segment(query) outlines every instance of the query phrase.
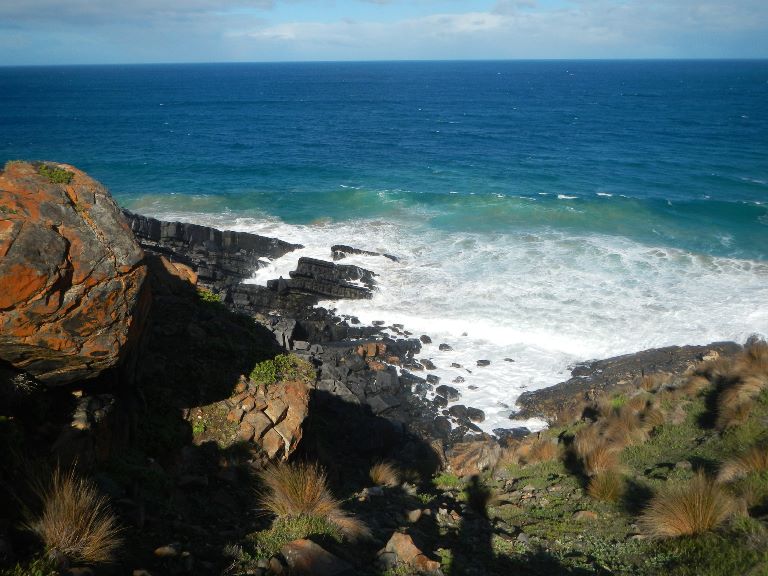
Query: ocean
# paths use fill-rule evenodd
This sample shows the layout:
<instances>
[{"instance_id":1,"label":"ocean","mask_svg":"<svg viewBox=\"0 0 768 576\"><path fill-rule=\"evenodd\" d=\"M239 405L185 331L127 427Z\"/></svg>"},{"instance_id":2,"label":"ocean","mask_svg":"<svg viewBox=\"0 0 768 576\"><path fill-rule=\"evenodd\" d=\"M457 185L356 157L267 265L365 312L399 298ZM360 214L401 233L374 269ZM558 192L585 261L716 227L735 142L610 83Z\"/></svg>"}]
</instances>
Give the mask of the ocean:
<instances>
[{"instance_id":1,"label":"ocean","mask_svg":"<svg viewBox=\"0 0 768 576\"><path fill-rule=\"evenodd\" d=\"M121 205L148 215L272 235L307 247L268 264L250 281L259 283L292 270L300 255L330 259L330 245L338 243L396 255L400 261L358 255L347 260L378 272L378 289L372 301L328 303L341 313L403 325L412 333L432 336L421 357L432 359L444 384L461 376L462 403L486 410L485 430L542 422L510 420L518 394L565 380L573 363L667 345L746 339L752 333L768 335L768 61L524 61L225 64L0 68L0 160L45 159L76 164L106 185ZM492 361L488 367L476 367L479 358ZM443 341L454 350L437 350Z\"/></svg>"}]
</instances>

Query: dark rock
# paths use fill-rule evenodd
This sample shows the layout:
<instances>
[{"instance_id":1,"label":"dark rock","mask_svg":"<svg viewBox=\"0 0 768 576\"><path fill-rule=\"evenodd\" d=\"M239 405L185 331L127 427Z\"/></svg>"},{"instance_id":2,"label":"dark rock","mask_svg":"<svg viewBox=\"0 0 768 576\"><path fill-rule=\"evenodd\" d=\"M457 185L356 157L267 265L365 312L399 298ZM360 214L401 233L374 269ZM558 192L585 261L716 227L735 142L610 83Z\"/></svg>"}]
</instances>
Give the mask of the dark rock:
<instances>
[{"instance_id":1,"label":"dark rock","mask_svg":"<svg viewBox=\"0 0 768 576\"><path fill-rule=\"evenodd\" d=\"M438 395L436 395L433 400L433 404L438 408L443 408L447 407L448 402L446 398L442 396Z\"/></svg>"},{"instance_id":2,"label":"dark rock","mask_svg":"<svg viewBox=\"0 0 768 576\"><path fill-rule=\"evenodd\" d=\"M312 295L325 299L363 299L371 297L371 291L375 285L374 272L355 266L336 265L332 263L305 257L299 259L296 271L290 272L290 280L269 280L266 287L282 296L295 292ZM351 285L352 281L360 282L365 286ZM281 292L281 282L283 287Z\"/></svg>"},{"instance_id":3,"label":"dark rock","mask_svg":"<svg viewBox=\"0 0 768 576\"><path fill-rule=\"evenodd\" d=\"M451 346L446 343L441 343L439 346L439 350L442 351L452 351L453 349Z\"/></svg>"},{"instance_id":4,"label":"dark rock","mask_svg":"<svg viewBox=\"0 0 768 576\"><path fill-rule=\"evenodd\" d=\"M446 417L442 416L438 416L432 421L431 432L432 436L439 439L447 439L450 435L452 427L450 421Z\"/></svg>"},{"instance_id":5,"label":"dark rock","mask_svg":"<svg viewBox=\"0 0 768 576\"><path fill-rule=\"evenodd\" d=\"M419 338L422 343L426 344L430 344L432 343L432 339L427 335L421 335L420 338Z\"/></svg>"},{"instance_id":6,"label":"dark rock","mask_svg":"<svg viewBox=\"0 0 768 576\"><path fill-rule=\"evenodd\" d=\"M451 362L451 367L454 368L462 368L461 364L455 363L456 362L452 363Z\"/></svg>"},{"instance_id":7,"label":"dark rock","mask_svg":"<svg viewBox=\"0 0 768 576\"><path fill-rule=\"evenodd\" d=\"M467 410L467 416L470 421L477 423L482 423L485 419L485 413L481 410L470 406Z\"/></svg>"},{"instance_id":8,"label":"dark rock","mask_svg":"<svg viewBox=\"0 0 768 576\"><path fill-rule=\"evenodd\" d=\"M430 374L426 376L426 378L427 382L434 385L438 384L440 382L440 378L437 376Z\"/></svg>"},{"instance_id":9,"label":"dark rock","mask_svg":"<svg viewBox=\"0 0 768 576\"><path fill-rule=\"evenodd\" d=\"M461 383L465 382L465 380L462 376L458 376L451 381L454 383Z\"/></svg>"},{"instance_id":10,"label":"dark rock","mask_svg":"<svg viewBox=\"0 0 768 576\"><path fill-rule=\"evenodd\" d=\"M526 427L517 427L509 429L499 428L493 430L493 432L500 440L511 439L521 439L531 434L531 430Z\"/></svg>"},{"instance_id":11,"label":"dark rock","mask_svg":"<svg viewBox=\"0 0 768 576\"><path fill-rule=\"evenodd\" d=\"M486 367L490 365L491 364L490 360L478 360L477 362L477 366L480 367Z\"/></svg>"},{"instance_id":12,"label":"dark rock","mask_svg":"<svg viewBox=\"0 0 768 576\"><path fill-rule=\"evenodd\" d=\"M438 368L435 365L431 360L427 359L420 359L419 362L428 370L434 370Z\"/></svg>"},{"instance_id":13,"label":"dark rock","mask_svg":"<svg viewBox=\"0 0 768 576\"><path fill-rule=\"evenodd\" d=\"M400 260L393 255L363 250L345 245L333 245L331 248L333 261L345 258L349 254L372 256L382 256L396 262Z\"/></svg>"},{"instance_id":14,"label":"dark rock","mask_svg":"<svg viewBox=\"0 0 768 576\"><path fill-rule=\"evenodd\" d=\"M460 393L455 388L445 385L439 385L435 390L437 395L441 396L445 398L450 402L457 401L460 397Z\"/></svg>"},{"instance_id":15,"label":"dark rock","mask_svg":"<svg viewBox=\"0 0 768 576\"><path fill-rule=\"evenodd\" d=\"M385 322L380 320L375 320L371 322L375 326L384 326L385 324Z\"/></svg>"},{"instance_id":16,"label":"dark rock","mask_svg":"<svg viewBox=\"0 0 768 576\"><path fill-rule=\"evenodd\" d=\"M198 275L198 281L201 285L213 288L217 292L251 277L263 264L262 259L277 258L303 246L285 242L281 240L243 232L223 231L195 224L163 221L122 210L134 234L145 251L168 257L173 262L181 262L192 267Z\"/></svg>"},{"instance_id":17,"label":"dark rock","mask_svg":"<svg viewBox=\"0 0 768 576\"><path fill-rule=\"evenodd\" d=\"M648 350L603 360L586 362L573 368L572 377L568 380L547 388L522 394L517 401L520 411L513 417L520 418L541 417L551 419L561 410L575 407L581 401L594 399L598 393L612 390L619 386L629 385L644 374L657 372L682 373L690 366L698 362L708 353L715 351L722 356L732 355L742 349L738 344L731 342L720 342L702 346L675 346Z\"/></svg>"},{"instance_id":18,"label":"dark rock","mask_svg":"<svg viewBox=\"0 0 768 576\"><path fill-rule=\"evenodd\" d=\"M466 406L459 404L450 407L448 411L450 415L460 421L466 420L468 419L468 415Z\"/></svg>"},{"instance_id":19,"label":"dark rock","mask_svg":"<svg viewBox=\"0 0 768 576\"><path fill-rule=\"evenodd\" d=\"M0 176L0 316L0 359L50 385L60 385L96 376L122 363L131 349L135 349L149 308L148 270L143 260L143 252L131 233L119 209L107 190L80 170L66 164L9 162ZM44 167L72 175L69 184L56 184L38 171Z\"/></svg>"},{"instance_id":20,"label":"dark rock","mask_svg":"<svg viewBox=\"0 0 768 576\"><path fill-rule=\"evenodd\" d=\"M504 358L504 361L509 362L515 362L515 360L511 358Z\"/></svg>"}]
</instances>

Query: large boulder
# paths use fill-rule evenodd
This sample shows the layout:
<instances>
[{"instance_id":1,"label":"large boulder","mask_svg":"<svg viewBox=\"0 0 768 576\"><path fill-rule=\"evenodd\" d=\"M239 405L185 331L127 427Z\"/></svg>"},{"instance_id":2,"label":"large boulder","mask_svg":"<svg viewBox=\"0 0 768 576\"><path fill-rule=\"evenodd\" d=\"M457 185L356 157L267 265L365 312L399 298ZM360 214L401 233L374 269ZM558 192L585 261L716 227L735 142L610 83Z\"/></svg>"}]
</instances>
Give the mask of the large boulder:
<instances>
[{"instance_id":1,"label":"large boulder","mask_svg":"<svg viewBox=\"0 0 768 576\"><path fill-rule=\"evenodd\" d=\"M9 162L0 174L0 359L50 385L58 385L93 377L119 364L139 335L150 300L142 251L125 222L120 210L105 188L81 171L67 164Z\"/></svg>"}]
</instances>

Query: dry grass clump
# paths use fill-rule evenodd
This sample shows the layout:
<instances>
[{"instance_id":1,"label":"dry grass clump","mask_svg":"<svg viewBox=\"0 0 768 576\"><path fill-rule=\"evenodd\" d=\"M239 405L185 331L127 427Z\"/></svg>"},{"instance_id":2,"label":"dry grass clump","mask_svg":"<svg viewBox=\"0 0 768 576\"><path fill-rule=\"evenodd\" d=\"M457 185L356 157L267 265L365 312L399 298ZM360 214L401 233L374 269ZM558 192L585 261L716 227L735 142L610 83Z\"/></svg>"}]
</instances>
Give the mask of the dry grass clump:
<instances>
[{"instance_id":1,"label":"dry grass clump","mask_svg":"<svg viewBox=\"0 0 768 576\"><path fill-rule=\"evenodd\" d=\"M341 504L328 490L325 472L317 464L303 463L290 464L286 463L278 463L268 467L261 472L260 477L266 489L260 496L261 507L279 517L313 516L324 518L338 527L344 536L351 540L369 537L371 532L362 522L342 509Z\"/></svg>"},{"instance_id":2,"label":"dry grass clump","mask_svg":"<svg viewBox=\"0 0 768 576\"><path fill-rule=\"evenodd\" d=\"M602 439L595 444L582 458L582 463L585 474L590 477L614 470L618 467L620 448L606 440Z\"/></svg>"},{"instance_id":3,"label":"dry grass clump","mask_svg":"<svg viewBox=\"0 0 768 576\"><path fill-rule=\"evenodd\" d=\"M369 472L370 478L374 484L378 486L395 487L400 484L400 475L396 467L392 463L386 462L378 462L372 466Z\"/></svg>"},{"instance_id":4,"label":"dry grass clump","mask_svg":"<svg viewBox=\"0 0 768 576\"><path fill-rule=\"evenodd\" d=\"M654 497L640 517L639 524L644 533L653 538L672 538L681 536L699 534L716 528L738 509L734 500L722 486L710 480L700 471L688 483L669 486Z\"/></svg>"},{"instance_id":5,"label":"dry grass clump","mask_svg":"<svg viewBox=\"0 0 768 576\"><path fill-rule=\"evenodd\" d=\"M640 380L639 387L648 392L657 392L663 386L669 382L671 375L666 373L653 373L655 374L644 375Z\"/></svg>"},{"instance_id":6,"label":"dry grass clump","mask_svg":"<svg viewBox=\"0 0 768 576\"><path fill-rule=\"evenodd\" d=\"M555 459L560 455L560 451L558 445L548 438L536 438L528 444L527 454L520 459L525 464L531 464L551 461Z\"/></svg>"},{"instance_id":7,"label":"dry grass clump","mask_svg":"<svg viewBox=\"0 0 768 576\"><path fill-rule=\"evenodd\" d=\"M627 406L623 406L606 417L602 423L603 431L603 435L611 442L622 447L643 443L648 439L648 432L637 413Z\"/></svg>"},{"instance_id":8,"label":"dry grass clump","mask_svg":"<svg viewBox=\"0 0 768 576\"><path fill-rule=\"evenodd\" d=\"M768 343L762 340L750 340L742 352L726 363L706 366L702 369L708 371L707 377L718 385L720 390L717 400L717 408L716 427L721 430L739 425L748 418L754 399L764 390L768 388Z\"/></svg>"},{"instance_id":9,"label":"dry grass clump","mask_svg":"<svg viewBox=\"0 0 768 576\"><path fill-rule=\"evenodd\" d=\"M718 482L730 482L744 477L752 473L768 471L768 447L762 446L754 446L742 454L734 457L723 463L717 477Z\"/></svg>"},{"instance_id":10,"label":"dry grass clump","mask_svg":"<svg viewBox=\"0 0 768 576\"><path fill-rule=\"evenodd\" d=\"M709 379L702 375L698 374L692 374L686 381L681 388L681 389L687 396L692 397L698 396L703 391L711 387L712 384Z\"/></svg>"},{"instance_id":11,"label":"dry grass clump","mask_svg":"<svg viewBox=\"0 0 768 576\"><path fill-rule=\"evenodd\" d=\"M612 470L608 470L592 477L587 486L587 492L589 496L596 500L608 502L616 502L622 497L625 487L625 480L623 475L616 471Z\"/></svg>"},{"instance_id":12,"label":"dry grass clump","mask_svg":"<svg viewBox=\"0 0 768 576\"><path fill-rule=\"evenodd\" d=\"M74 470L65 472L57 468L53 472L48 482L41 482L35 490L42 504L42 511L39 517L28 522L27 527L40 537L49 553L64 557L71 562L94 564L107 563L113 561L122 542L121 531L116 516L111 512L107 498L101 495L91 481L77 476Z\"/></svg>"},{"instance_id":13,"label":"dry grass clump","mask_svg":"<svg viewBox=\"0 0 768 576\"><path fill-rule=\"evenodd\" d=\"M666 421L666 415L664 411L657 407L653 406L649 406L646 410L644 410L640 416L641 422L644 429L649 432L658 427L663 425Z\"/></svg>"}]
</instances>

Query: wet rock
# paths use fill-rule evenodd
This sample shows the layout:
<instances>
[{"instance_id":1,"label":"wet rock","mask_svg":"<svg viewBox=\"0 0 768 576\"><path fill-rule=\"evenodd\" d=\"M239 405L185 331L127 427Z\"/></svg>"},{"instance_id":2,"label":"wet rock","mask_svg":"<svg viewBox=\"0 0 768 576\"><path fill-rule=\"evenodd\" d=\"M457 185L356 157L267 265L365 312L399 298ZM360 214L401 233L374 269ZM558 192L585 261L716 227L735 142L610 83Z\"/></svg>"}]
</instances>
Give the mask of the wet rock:
<instances>
[{"instance_id":1,"label":"wet rock","mask_svg":"<svg viewBox=\"0 0 768 576\"><path fill-rule=\"evenodd\" d=\"M420 359L419 361L425 369L429 370L433 370L437 369L436 365L430 360L428 359Z\"/></svg>"},{"instance_id":2,"label":"wet rock","mask_svg":"<svg viewBox=\"0 0 768 576\"><path fill-rule=\"evenodd\" d=\"M60 385L96 376L120 364L136 345L148 311L150 298L143 252L131 233L119 209L107 190L80 170L66 164L9 162L0 176L0 299L0 359L50 385ZM57 170L72 177L68 184L54 184L41 170Z\"/></svg>"},{"instance_id":3,"label":"wet rock","mask_svg":"<svg viewBox=\"0 0 768 576\"><path fill-rule=\"evenodd\" d=\"M433 400L433 403L435 407L439 408L443 408L447 407L448 403L447 399L445 397L438 395L436 395Z\"/></svg>"},{"instance_id":4,"label":"wet rock","mask_svg":"<svg viewBox=\"0 0 768 576\"><path fill-rule=\"evenodd\" d=\"M458 376L451 381L454 383L464 383L465 381L465 380L462 376Z\"/></svg>"},{"instance_id":5,"label":"wet rock","mask_svg":"<svg viewBox=\"0 0 768 576\"><path fill-rule=\"evenodd\" d=\"M437 376L430 374L426 376L426 378L427 382L434 385L438 384L440 382L440 378Z\"/></svg>"},{"instance_id":6,"label":"wet rock","mask_svg":"<svg viewBox=\"0 0 768 576\"><path fill-rule=\"evenodd\" d=\"M262 265L261 260L278 258L303 246L285 242L281 240L243 232L223 231L195 224L163 221L122 210L134 234L145 251L163 256L171 256L174 263L179 262L191 266L196 273L200 284L212 288L217 292L251 277Z\"/></svg>"},{"instance_id":7,"label":"wet rock","mask_svg":"<svg viewBox=\"0 0 768 576\"><path fill-rule=\"evenodd\" d=\"M477 363L476 363L478 367L486 367L490 365L491 364L490 360L486 360L485 359L481 360L477 360Z\"/></svg>"},{"instance_id":8,"label":"wet rock","mask_svg":"<svg viewBox=\"0 0 768 576\"><path fill-rule=\"evenodd\" d=\"M445 385L441 385L436 387L435 391L438 396L444 397L447 401L452 402L458 400L460 397L460 393L455 388Z\"/></svg>"},{"instance_id":9,"label":"wet rock","mask_svg":"<svg viewBox=\"0 0 768 576\"><path fill-rule=\"evenodd\" d=\"M419 339L424 344L430 344L432 343L432 339L427 335L421 335Z\"/></svg>"},{"instance_id":10,"label":"wet rock","mask_svg":"<svg viewBox=\"0 0 768 576\"><path fill-rule=\"evenodd\" d=\"M451 367L454 368L462 368L462 365L454 362L455 363L451 363Z\"/></svg>"},{"instance_id":11,"label":"wet rock","mask_svg":"<svg viewBox=\"0 0 768 576\"><path fill-rule=\"evenodd\" d=\"M351 254L357 255L374 256L380 256L396 262L400 260L395 256L388 254L364 250L344 245L333 245L331 248L333 261L342 259Z\"/></svg>"},{"instance_id":12,"label":"wet rock","mask_svg":"<svg viewBox=\"0 0 768 576\"><path fill-rule=\"evenodd\" d=\"M505 363L506 362L510 362L511 363L515 362L515 360L511 358L504 358Z\"/></svg>"},{"instance_id":13,"label":"wet rock","mask_svg":"<svg viewBox=\"0 0 768 576\"><path fill-rule=\"evenodd\" d=\"M476 423L482 423L485 419L485 415L484 411L470 406L467 410L467 416L470 421Z\"/></svg>"},{"instance_id":14,"label":"wet rock","mask_svg":"<svg viewBox=\"0 0 768 576\"><path fill-rule=\"evenodd\" d=\"M465 420L468 418L467 414L467 410L466 406L459 404L451 406L451 407L448 411L450 415L460 421Z\"/></svg>"},{"instance_id":15,"label":"wet rock","mask_svg":"<svg viewBox=\"0 0 768 576\"><path fill-rule=\"evenodd\" d=\"M439 350L442 351L452 351L453 349L451 346L446 343L441 343L439 346Z\"/></svg>"}]
</instances>

